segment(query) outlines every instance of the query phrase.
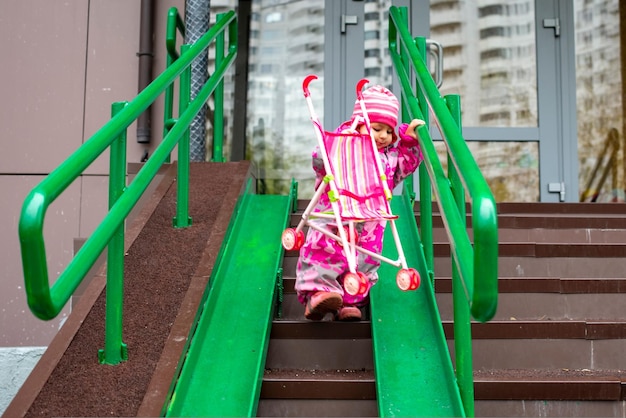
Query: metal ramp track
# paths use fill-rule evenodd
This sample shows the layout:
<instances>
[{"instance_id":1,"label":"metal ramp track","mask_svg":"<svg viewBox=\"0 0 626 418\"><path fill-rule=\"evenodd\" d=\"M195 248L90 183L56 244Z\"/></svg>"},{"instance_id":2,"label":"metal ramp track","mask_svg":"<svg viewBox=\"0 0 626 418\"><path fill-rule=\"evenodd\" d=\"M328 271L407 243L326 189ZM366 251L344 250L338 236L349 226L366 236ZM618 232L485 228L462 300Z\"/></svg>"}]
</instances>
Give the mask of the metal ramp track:
<instances>
[{"instance_id":1,"label":"metal ramp track","mask_svg":"<svg viewBox=\"0 0 626 418\"><path fill-rule=\"evenodd\" d=\"M287 223L291 200L288 196L244 194L240 199L236 218L231 222L230 231L226 236L222 251L222 255L213 272L205 303L166 413L167 416L255 416L259 397L273 314L277 274L283 255L280 236Z\"/></svg>"},{"instance_id":2,"label":"metal ramp track","mask_svg":"<svg viewBox=\"0 0 626 418\"><path fill-rule=\"evenodd\" d=\"M371 321L379 416L440 416L457 417L465 415L436 301L432 284L425 274L425 263L411 205L404 201L407 197L393 196L392 211L400 217L396 222L408 265L418 269L422 275L421 286L415 292L404 292L398 289L395 283L396 268L384 262L379 271L380 281L371 291ZM388 257L395 258L395 248L389 230L385 236L384 252L389 251Z\"/></svg>"}]
</instances>

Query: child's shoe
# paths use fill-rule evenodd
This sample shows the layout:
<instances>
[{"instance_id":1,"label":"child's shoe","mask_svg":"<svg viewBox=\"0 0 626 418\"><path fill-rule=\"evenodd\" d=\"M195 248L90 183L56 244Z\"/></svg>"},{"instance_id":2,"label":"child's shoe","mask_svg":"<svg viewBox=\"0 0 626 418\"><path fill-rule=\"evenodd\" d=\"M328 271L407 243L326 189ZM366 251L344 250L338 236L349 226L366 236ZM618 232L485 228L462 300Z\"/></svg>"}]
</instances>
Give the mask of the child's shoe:
<instances>
[{"instance_id":1,"label":"child's shoe","mask_svg":"<svg viewBox=\"0 0 626 418\"><path fill-rule=\"evenodd\" d=\"M341 308L336 316L336 320L343 321L360 321L362 317L362 314L359 308L354 306L350 306L346 305Z\"/></svg>"},{"instance_id":2,"label":"child's shoe","mask_svg":"<svg viewBox=\"0 0 626 418\"><path fill-rule=\"evenodd\" d=\"M343 300L341 294L330 292L317 292L310 297L305 308L305 317L310 320L318 321L322 320L327 313L333 313L340 309L343 303Z\"/></svg>"}]
</instances>

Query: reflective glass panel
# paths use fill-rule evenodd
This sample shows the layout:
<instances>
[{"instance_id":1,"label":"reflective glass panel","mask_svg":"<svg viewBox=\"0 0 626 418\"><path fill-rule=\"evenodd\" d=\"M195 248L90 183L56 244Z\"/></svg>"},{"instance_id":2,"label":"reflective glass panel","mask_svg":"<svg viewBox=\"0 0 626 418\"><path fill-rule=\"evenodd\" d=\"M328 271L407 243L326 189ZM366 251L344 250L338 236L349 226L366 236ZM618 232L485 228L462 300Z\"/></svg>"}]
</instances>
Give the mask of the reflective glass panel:
<instances>
[{"instance_id":1,"label":"reflective glass panel","mask_svg":"<svg viewBox=\"0 0 626 418\"><path fill-rule=\"evenodd\" d=\"M315 112L323 116L324 44L324 0L281 1L277 0L253 0L250 39L247 139L247 158L254 162L259 171L259 193L288 194L292 177L299 181L299 186L303 191L300 196L305 198L307 188L312 189L311 151L316 143L315 133L302 91L302 81L309 74L315 74L320 78L309 85Z\"/></svg>"},{"instance_id":2,"label":"reflective glass panel","mask_svg":"<svg viewBox=\"0 0 626 418\"><path fill-rule=\"evenodd\" d=\"M624 201L624 169L626 165L623 158L623 111L622 94L620 42L620 5L618 0L575 0L574 17L575 23L577 120L579 167L579 188L581 192L581 199L587 201Z\"/></svg>"},{"instance_id":3,"label":"reflective glass panel","mask_svg":"<svg viewBox=\"0 0 626 418\"><path fill-rule=\"evenodd\" d=\"M443 45L443 83L440 89L442 95L457 94L461 97L464 126L479 127L537 127L537 115L535 31L534 0L510 2L476 1L444 1L432 0L430 12L430 37Z\"/></svg>"}]
</instances>

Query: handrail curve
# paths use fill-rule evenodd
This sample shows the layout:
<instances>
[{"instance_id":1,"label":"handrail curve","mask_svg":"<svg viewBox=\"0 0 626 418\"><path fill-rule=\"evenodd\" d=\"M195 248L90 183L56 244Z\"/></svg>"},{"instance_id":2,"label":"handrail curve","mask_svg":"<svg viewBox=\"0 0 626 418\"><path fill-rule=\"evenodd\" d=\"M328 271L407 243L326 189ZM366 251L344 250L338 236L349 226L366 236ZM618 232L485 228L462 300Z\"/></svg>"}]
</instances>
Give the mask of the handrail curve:
<instances>
[{"instance_id":1,"label":"handrail curve","mask_svg":"<svg viewBox=\"0 0 626 418\"><path fill-rule=\"evenodd\" d=\"M411 116L424 119L418 100L413 95L408 71L401 58L401 48L408 53L420 88L441 132L448 150L448 155L472 201L472 226L474 233L473 247L466 233L465 220L456 209L457 205L454 200L448 178L444 173L427 126L418 127L420 143L429 175L435 184L434 190L440 205L444 222L452 247L452 256L462 278L466 295L471 308L472 316L479 321L487 321L494 316L497 306L497 262L498 252L497 215L495 199L470 152L458 126L446 104L445 99L441 97L429 71L405 25L395 23L403 21L399 8L393 6L390 10L389 43L392 58L402 86L403 97Z\"/></svg>"},{"instance_id":2,"label":"handrail curve","mask_svg":"<svg viewBox=\"0 0 626 418\"><path fill-rule=\"evenodd\" d=\"M227 70L234 63L237 52L237 24L235 11L221 14L216 23L195 43L187 48L157 77L132 100L120 107L119 111L79 148L31 190L24 201L18 227L28 306L38 318L48 320L57 316L102 252L111 241L117 230L123 226L126 219L164 163L187 131L195 115L223 80ZM189 68L194 59L216 39L227 52L216 64L216 69L196 96L180 114L151 156L136 175L132 182L120 190L119 196L110 201L108 212L51 287L50 282L43 231L46 213L50 205L102 154L110 147L113 153L112 145L147 108ZM169 16L177 25L181 24L177 11L172 7ZM228 32L228 46L224 45L224 34ZM167 47L169 51L172 46L168 37Z\"/></svg>"},{"instance_id":3,"label":"handrail curve","mask_svg":"<svg viewBox=\"0 0 626 418\"><path fill-rule=\"evenodd\" d=\"M403 117L424 119L427 124L418 128L418 138L424 158L423 166L420 170L420 233L429 274L434 278L434 252L431 190L435 193L440 212L449 239L452 262L452 293L454 317L454 343L456 380L466 416L474 416L474 390L472 354L471 317L482 322L490 320L495 314L497 307L498 232L496 202L461 133L460 97L456 95L441 96L425 62L427 54L426 40L422 38L411 39L407 23L407 8L391 6L389 13L389 48L394 68L402 88ZM448 172L446 176L429 132L429 113L433 116L447 148ZM471 200L473 239L472 244L466 226L466 192ZM415 93L412 87L410 74L415 78Z\"/></svg>"}]
</instances>

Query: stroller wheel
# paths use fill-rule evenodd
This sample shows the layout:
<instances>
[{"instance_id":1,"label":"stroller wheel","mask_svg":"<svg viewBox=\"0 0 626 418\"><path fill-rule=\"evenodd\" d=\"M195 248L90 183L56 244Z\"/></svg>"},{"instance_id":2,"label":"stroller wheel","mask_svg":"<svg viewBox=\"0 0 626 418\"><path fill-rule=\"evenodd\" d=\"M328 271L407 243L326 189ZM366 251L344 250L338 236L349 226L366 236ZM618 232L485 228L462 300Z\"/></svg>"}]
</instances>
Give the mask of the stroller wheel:
<instances>
[{"instance_id":1,"label":"stroller wheel","mask_svg":"<svg viewBox=\"0 0 626 418\"><path fill-rule=\"evenodd\" d=\"M365 294L368 288L368 282L367 278L364 274L360 272L354 273L349 272L344 275L343 282L343 286L346 292L347 293L352 296Z\"/></svg>"},{"instance_id":2,"label":"stroller wheel","mask_svg":"<svg viewBox=\"0 0 626 418\"><path fill-rule=\"evenodd\" d=\"M304 234L302 230L298 231L293 228L287 228L283 233L281 239L284 249L288 251L293 250L299 250L304 243Z\"/></svg>"},{"instance_id":3,"label":"stroller wheel","mask_svg":"<svg viewBox=\"0 0 626 418\"><path fill-rule=\"evenodd\" d=\"M404 291L415 290L419 287L421 281L419 273L413 268L409 268L407 269L401 269L397 274L396 280L398 288Z\"/></svg>"}]
</instances>

